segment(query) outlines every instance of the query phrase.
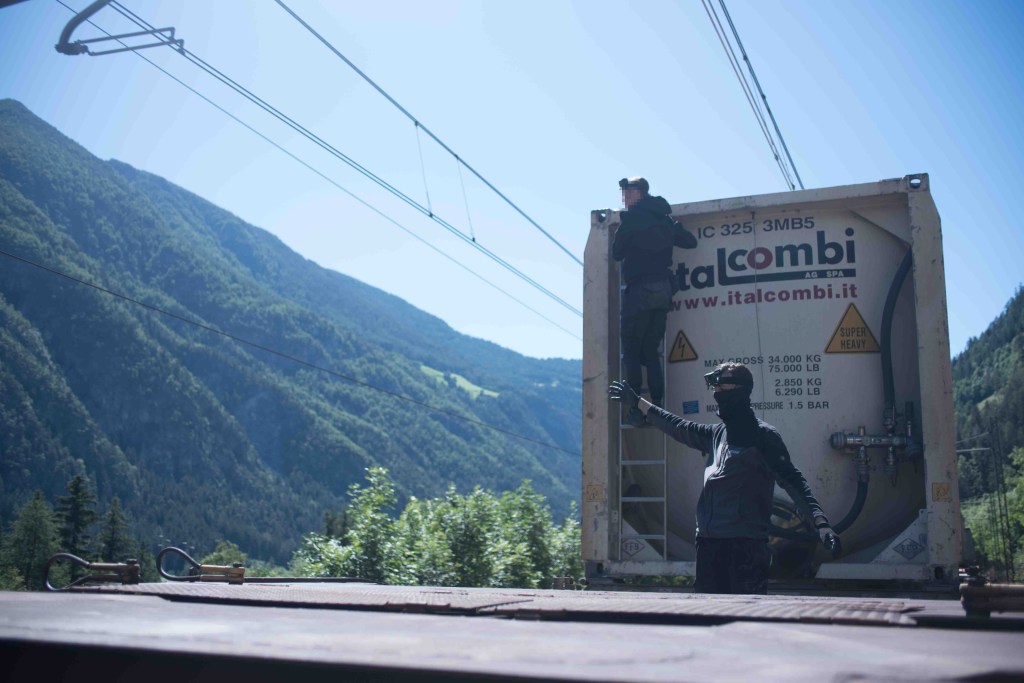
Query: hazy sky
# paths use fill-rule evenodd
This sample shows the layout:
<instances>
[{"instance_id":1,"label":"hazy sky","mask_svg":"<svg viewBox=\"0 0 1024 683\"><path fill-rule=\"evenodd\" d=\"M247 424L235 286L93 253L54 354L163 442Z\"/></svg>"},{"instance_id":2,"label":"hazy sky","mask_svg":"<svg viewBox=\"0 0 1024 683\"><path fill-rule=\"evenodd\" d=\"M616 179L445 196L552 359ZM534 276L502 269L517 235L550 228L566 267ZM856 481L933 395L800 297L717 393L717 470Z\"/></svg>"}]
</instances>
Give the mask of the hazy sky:
<instances>
[{"instance_id":1,"label":"hazy sky","mask_svg":"<svg viewBox=\"0 0 1024 683\"><path fill-rule=\"evenodd\" d=\"M286 4L581 261L592 209L621 207L617 178L642 173L671 204L787 190L701 1L383 0L368 2L288 0ZM1024 233L1014 217L1024 217L1022 118L1024 99L1024 2L988 0L726 1L806 188L837 186L927 172L943 224L951 348L956 354L998 315L1023 280ZM0 97L14 98L101 158L115 158L168 179L277 235L305 257L398 295L465 332L533 356L581 357L582 319L250 103L167 47L140 53L334 181L328 182L132 53L96 57L59 55L53 47L72 12L54 0L32 0L0 9ZM574 308L582 309L582 267L477 180L428 137L272 0L121 0L122 5L157 27L173 26L192 52L466 234ZM117 34L137 29L109 6L93 17L98 26ZM75 32L75 39L100 35L86 23ZM339 189L340 185L390 218L385 219ZM76 12L89 1L64 0Z\"/></svg>"}]
</instances>

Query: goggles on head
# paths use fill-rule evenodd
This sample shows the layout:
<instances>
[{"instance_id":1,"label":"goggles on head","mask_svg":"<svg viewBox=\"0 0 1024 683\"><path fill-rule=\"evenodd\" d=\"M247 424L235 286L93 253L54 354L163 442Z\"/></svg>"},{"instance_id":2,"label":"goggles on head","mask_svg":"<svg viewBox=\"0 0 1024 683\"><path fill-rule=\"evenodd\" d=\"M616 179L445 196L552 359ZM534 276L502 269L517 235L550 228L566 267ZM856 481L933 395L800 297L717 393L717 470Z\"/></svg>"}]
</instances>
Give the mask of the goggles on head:
<instances>
[{"instance_id":1,"label":"goggles on head","mask_svg":"<svg viewBox=\"0 0 1024 683\"><path fill-rule=\"evenodd\" d=\"M746 386L753 386L746 378L733 376L724 374L724 370L716 369L704 375L704 379L708 388L714 389L723 384L729 385Z\"/></svg>"}]
</instances>

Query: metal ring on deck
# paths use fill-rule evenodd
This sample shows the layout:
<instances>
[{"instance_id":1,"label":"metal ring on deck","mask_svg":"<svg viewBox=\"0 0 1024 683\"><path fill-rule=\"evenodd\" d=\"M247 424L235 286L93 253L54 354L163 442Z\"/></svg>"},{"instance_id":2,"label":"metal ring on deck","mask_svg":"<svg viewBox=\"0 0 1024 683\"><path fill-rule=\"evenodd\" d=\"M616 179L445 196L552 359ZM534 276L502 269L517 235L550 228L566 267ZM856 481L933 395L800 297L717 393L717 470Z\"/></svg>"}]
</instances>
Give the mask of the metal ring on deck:
<instances>
[{"instance_id":1,"label":"metal ring on deck","mask_svg":"<svg viewBox=\"0 0 1024 683\"><path fill-rule=\"evenodd\" d=\"M184 551L176 547L168 547L163 549L158 553L156 561L159 574L165 579L171 581L225 581L232 584L240 584L244 583L245 568L240 563L229 566L200 564ZM162 566L164 557L170 553L174 553L182 557L191 567L189 574L185 576L173 575L166 572Z\"/></svg>"},{"instance_id":2,"label":"metal ring on deck","mask_svg":"<svg viewBox=\"0 0 1024 683\"><path fill-rule=\"evenodd\" d=\"M137 584L140 580L140 569L138 561L132 558L123 563L108 563L90 562L74 555L69 553L57 553L49 558L46 566L44 578L47 590L55 592L64 591L76 586L92 583L118 582L124 584ZM66 560L90 571L95 571L100 573L86 575L77 579L62 587L54 587L50 581L50 573L53 566L62 560Z\"/></svg>"}]
</instances>

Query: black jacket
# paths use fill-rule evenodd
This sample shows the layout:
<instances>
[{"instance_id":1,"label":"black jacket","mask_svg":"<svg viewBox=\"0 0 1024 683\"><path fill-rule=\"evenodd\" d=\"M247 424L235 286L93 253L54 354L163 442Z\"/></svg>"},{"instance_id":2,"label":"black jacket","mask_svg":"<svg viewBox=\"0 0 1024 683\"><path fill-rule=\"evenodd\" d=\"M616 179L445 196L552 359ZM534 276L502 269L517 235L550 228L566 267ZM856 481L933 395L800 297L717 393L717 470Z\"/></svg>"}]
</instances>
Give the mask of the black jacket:
<instances>
[{"instance_id":1,"label":"black jacket","mask_svg":"<svg viewBox=\"0 0 1024 683\"><path fill-rule=\"evenodd\" d=\"M667 201L659 196L645 196L621 214L621 223L615 235L612 248L613 259L623 261L622 272L625 283L630 284L652 280L662 276L671 277L672 253L673 247L692 248L697 244L696 238L670 217L671 208Z\"/></svg>"},{"instance_id":2,"label":"black jacket","mask_svg":"<svg viewBox=\"0 0 1024 683\"><path fill-rule=\"evenodd\" d=\"M794 465L779 432L772 426L751 416L756 422L753 436L741 440L752 445L730 446L726 424L704 424L688 421L654 405L647 414L648 421L679 442L703 452L706 456L703 488L697 505L697 536L708 538L764 538L768 536L775 482L779 483L814 526L829 525L828 520L812 493L803 475Z\"/></svg>"}]
</instances>

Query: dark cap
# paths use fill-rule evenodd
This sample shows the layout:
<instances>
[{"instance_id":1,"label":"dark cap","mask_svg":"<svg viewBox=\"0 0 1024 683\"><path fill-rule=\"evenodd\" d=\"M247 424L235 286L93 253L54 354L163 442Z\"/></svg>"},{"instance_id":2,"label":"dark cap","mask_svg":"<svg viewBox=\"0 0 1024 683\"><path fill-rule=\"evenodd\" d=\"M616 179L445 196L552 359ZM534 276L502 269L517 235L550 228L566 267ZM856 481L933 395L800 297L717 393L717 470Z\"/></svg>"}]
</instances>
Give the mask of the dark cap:
<instances>
[{"instance_id":1,"label":"dark cap","mask_svg":"<svg viewBox=\"0 0 1024 683\"><path fill-rule=\"evenodd\" d=\"M752 388L754 384L752 373L744 364L740 363L728 362L718 366L711 372L703 376L708 387L713 388L723 384L733 384Z\"/></svg>"},{"instance_id":2,"label":"dark cap","mask_svg":"<svg viewBox=\"0 0 1024 683\"><path fill-rule=\"evenodd\" d=\"M619 182L620 189L624 190L628 187L632 187L638 189L645 194L649 194L649 183L645 178L637 176L639 177L622 178Z\"/></svg>"}]
</instances>

